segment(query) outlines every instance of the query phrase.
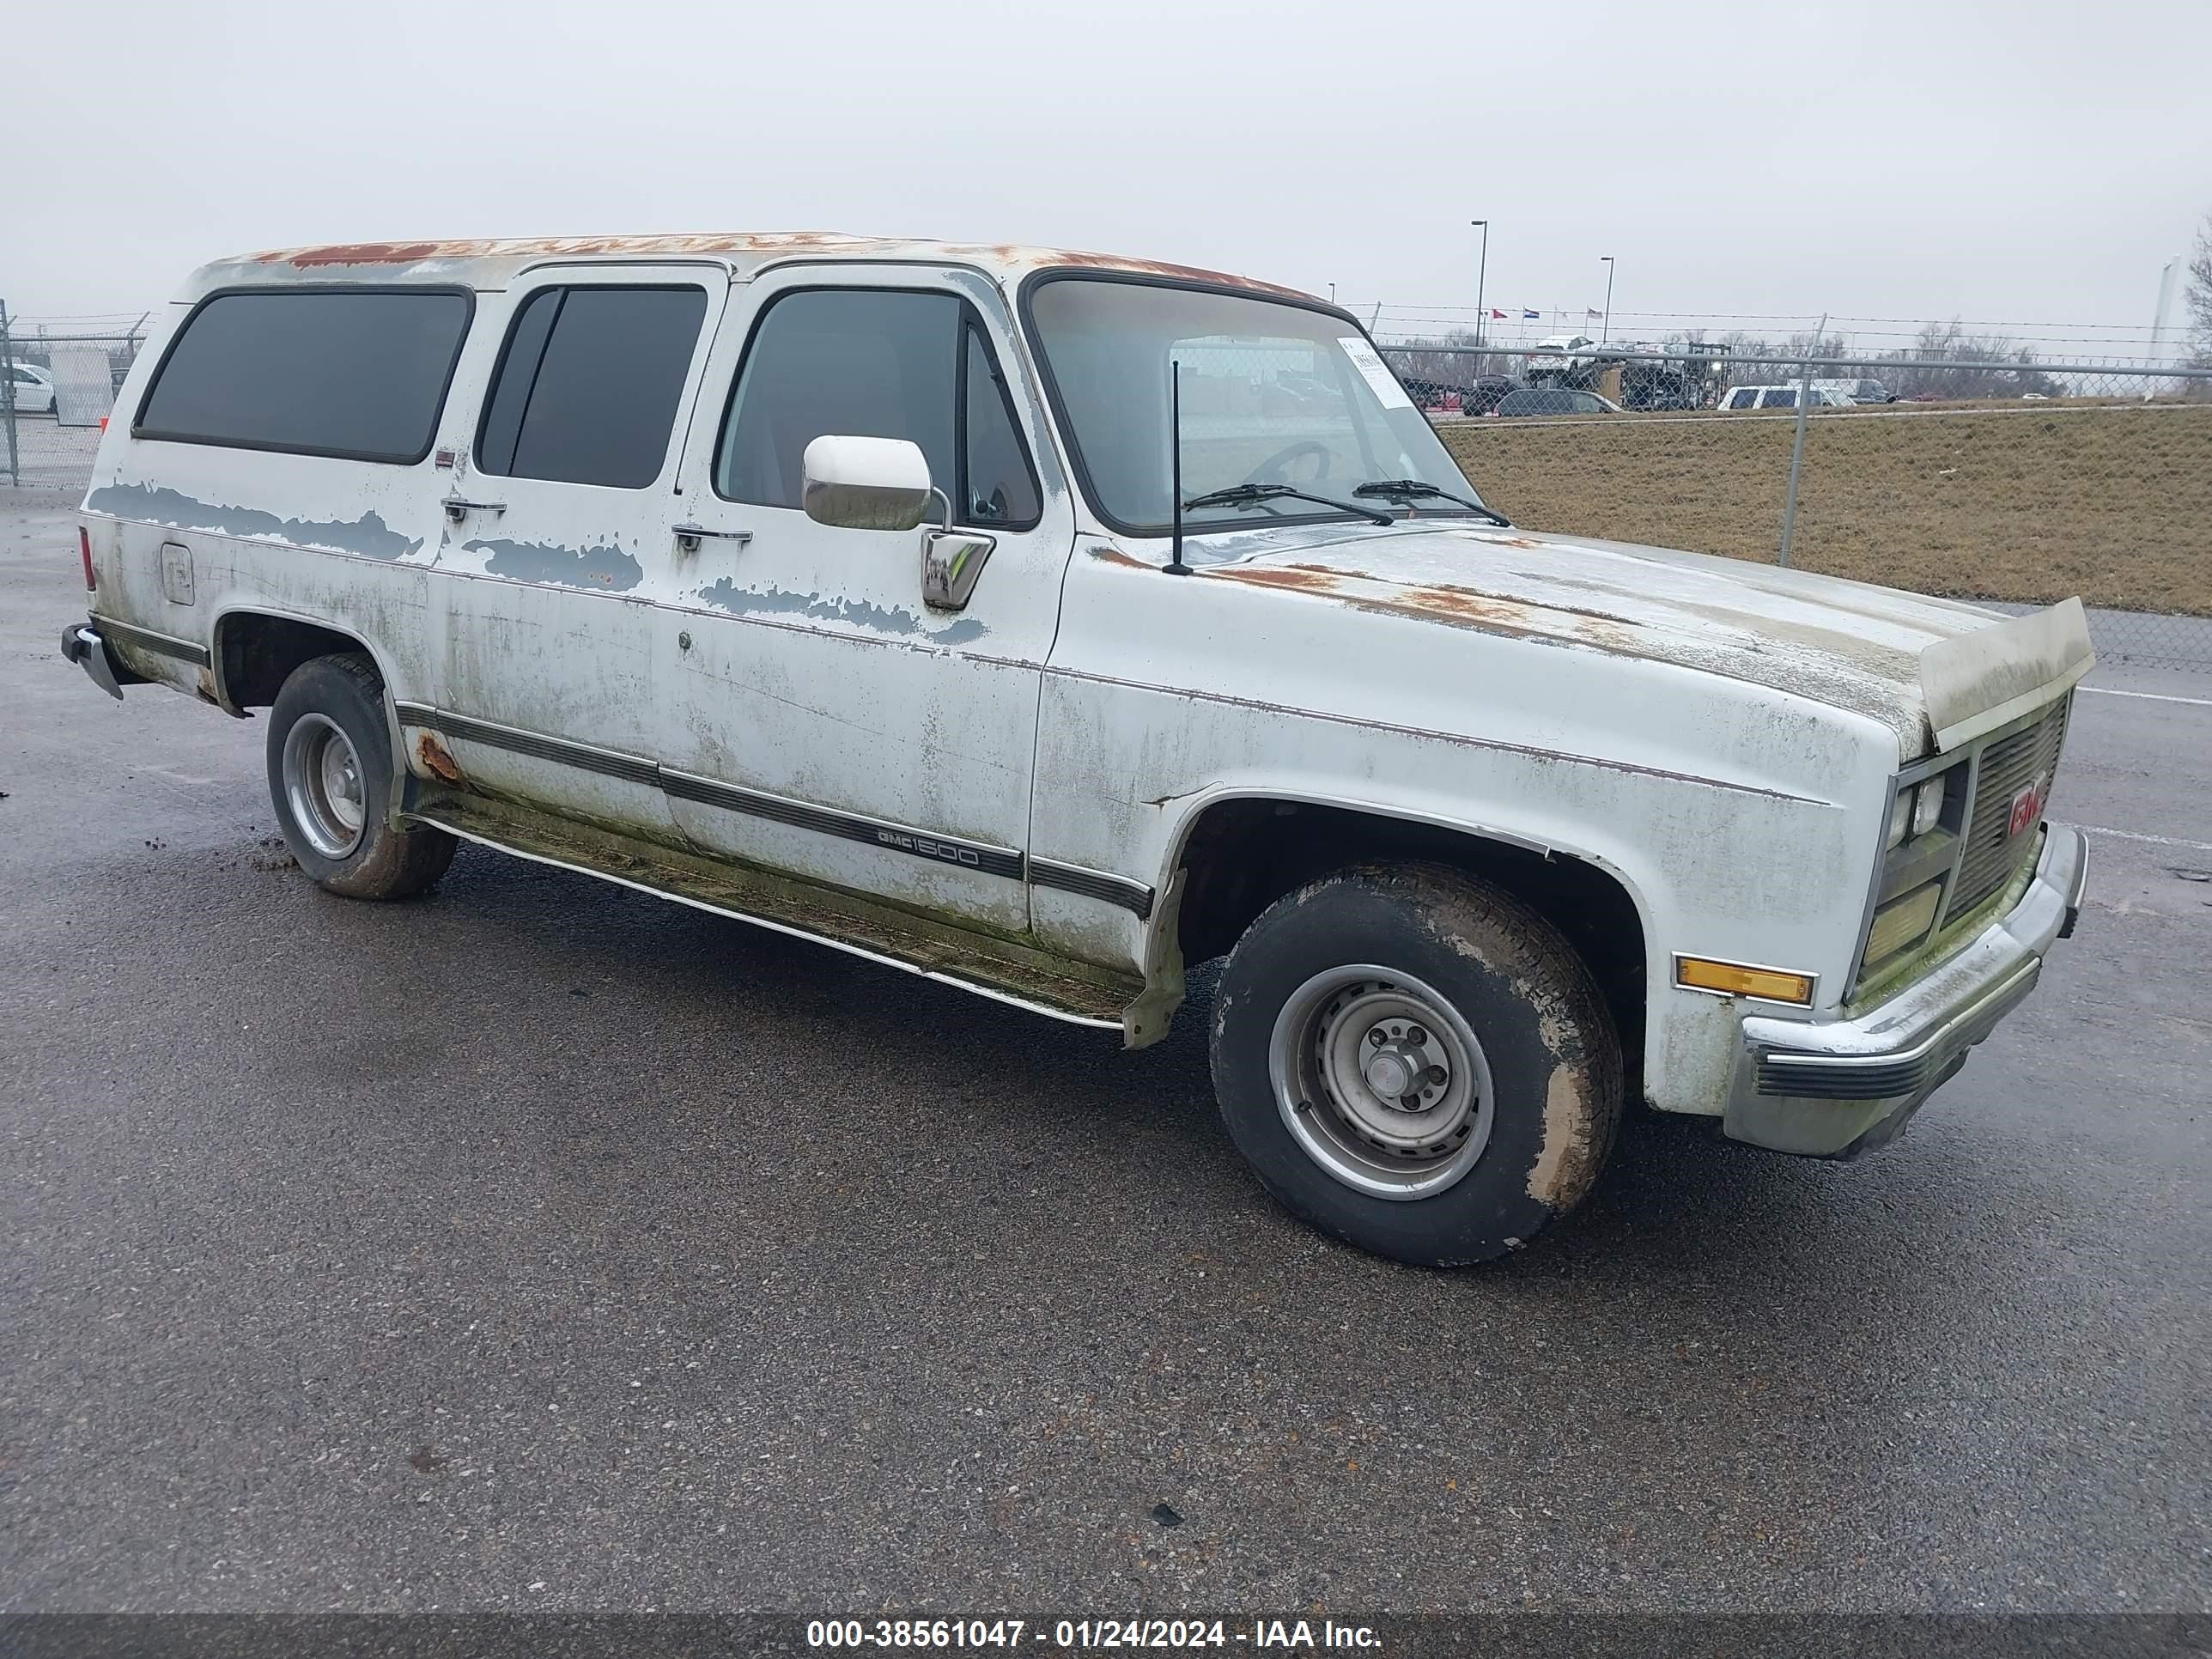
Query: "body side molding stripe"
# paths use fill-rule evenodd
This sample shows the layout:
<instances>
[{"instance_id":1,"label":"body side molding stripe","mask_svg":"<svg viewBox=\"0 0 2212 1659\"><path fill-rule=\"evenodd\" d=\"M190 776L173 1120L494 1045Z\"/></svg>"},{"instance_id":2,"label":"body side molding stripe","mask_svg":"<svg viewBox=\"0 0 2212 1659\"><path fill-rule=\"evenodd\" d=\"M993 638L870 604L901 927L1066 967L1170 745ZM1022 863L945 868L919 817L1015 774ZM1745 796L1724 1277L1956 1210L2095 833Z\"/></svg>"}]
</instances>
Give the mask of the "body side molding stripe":
<instances>
[{"instance_id":1,"label":"body side molding stripe","mask_svg":"<svg viewBox=\"0 0 2212 1659\"><path fill-rule=\"evenodd\" d=\"M1030 879L1034 884L1061 890L1129 909L1141 920L1149 920L1154 902L1153 890L1143 884L1107 872L1031 856L1029 861Z\"/></svg>"},{"instance_id":2,"label":"body side molding stripe","mask_svg":"<svg viewBox=\"0 0 2212 1659\"><path fill-rule=\"evenodd\" d=\"M196 643L118 622L94 613L89 621L96 632L114 637L122 642L202 667L211 665L209 649Z\"/></svg>"},{"instance_id":3,"label":"body side molding stripe","mask_svg":"<svg viewBox=\"0 0 2212 1659\"><path fill-rule=\"evenodd\" d=\"M663 788L672 796L830 836L878 846L935 862L951 864L1019 881L1024 877L1024 859L1020 851L939 836L909 826L847 813L664 768L659 774Z\"/></svg>"},{"instance_id":4,"label":"body side molding stripe","mask_svg":"<svg viewBox=\"0 0 2212 1659\"><path fill-rule=\"evenodd\" d=\"M401 725L431 729L458 740L473 742L660 789L672 797L1019 882L1030 873L1021 851L946 836L908 825L843 812L667 768L652 760L485 721L418 703L403 702L394 704Z\"/></svg>"}]
</instances>

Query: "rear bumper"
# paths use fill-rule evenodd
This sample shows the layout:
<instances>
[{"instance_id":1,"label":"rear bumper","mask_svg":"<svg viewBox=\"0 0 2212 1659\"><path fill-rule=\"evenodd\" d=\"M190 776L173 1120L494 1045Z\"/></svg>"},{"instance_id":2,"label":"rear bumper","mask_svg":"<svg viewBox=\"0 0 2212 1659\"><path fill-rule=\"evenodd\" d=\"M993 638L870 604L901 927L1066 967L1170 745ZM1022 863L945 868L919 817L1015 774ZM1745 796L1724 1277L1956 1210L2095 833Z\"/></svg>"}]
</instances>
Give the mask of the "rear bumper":
<instances>
[{"instance_id":1,"label":"rear bumper","mask_svg":"<svg viewBox=\"0 0 2212 1659\"><path fill-rule=\"evenodd\" d=\"M1891 1000L1850 1020L1812 1024L1757 1016L1742 1020L1743 1048L1723 1126L1728 1136L1770 1149L1816 1157L1853 1157L1891 1139L1931 1093L1963 1065L1968 1050L1984 1039L2033 990L2052 943L2072 933L2086 885L2089 848L2081 830L2047 824L2033 877L2018 902L1963 950Z\"/></svg>"},{"instance_id":2,"label":"rear bumper","mask_svg":"<svg viewBox=\"0 0 2212 1659\"><path fill-rule=\"evenodd\" d=\"M82 666L96 684L116 700L122 700L121 682L97 629L88 623L77 623L64 629L61 645L64 658Z\"/></svg>"}]
</instances>

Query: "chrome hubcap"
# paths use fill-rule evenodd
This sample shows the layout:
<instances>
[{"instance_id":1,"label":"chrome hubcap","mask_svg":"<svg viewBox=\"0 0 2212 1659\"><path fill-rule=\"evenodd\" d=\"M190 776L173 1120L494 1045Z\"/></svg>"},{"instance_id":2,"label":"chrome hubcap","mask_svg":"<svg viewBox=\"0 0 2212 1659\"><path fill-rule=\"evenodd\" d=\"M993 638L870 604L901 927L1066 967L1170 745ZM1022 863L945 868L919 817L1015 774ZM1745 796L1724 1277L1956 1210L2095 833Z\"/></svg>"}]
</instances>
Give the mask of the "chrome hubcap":
<instances>
[{"instance_id":1,"label":"chrome hubcap","mask_svg":"<svg viewBox=\"0 0 2212 1659\"><path fill-rule=\"evenodd\" d=\"M1375 965L1346 965L1316 975L1291 995L1279 1015L1271 1042L1270 1073L1285 1122L1306 1152L1338 1180L1372 1195L1401 1200L1431 1196L1451 1186L1478 1162L1491 1133L1492 1082L1481 1046L1466 1021L1440 994L1409 975Z\"/></svg>"},{"instance_id":2,"label":"chrome hubcap","mask_svg":"<svg viewBox=\"0 0 2212 1659\"><path fill-rule=\"evenodd\" d=\"M329 860L343 859L354 851L362 840L367 817L365 780L357 752L343 729L324 714L302 714L287 735L283 758L283 779L293 820L315 851Z\"/></svg>"}]
</instances>

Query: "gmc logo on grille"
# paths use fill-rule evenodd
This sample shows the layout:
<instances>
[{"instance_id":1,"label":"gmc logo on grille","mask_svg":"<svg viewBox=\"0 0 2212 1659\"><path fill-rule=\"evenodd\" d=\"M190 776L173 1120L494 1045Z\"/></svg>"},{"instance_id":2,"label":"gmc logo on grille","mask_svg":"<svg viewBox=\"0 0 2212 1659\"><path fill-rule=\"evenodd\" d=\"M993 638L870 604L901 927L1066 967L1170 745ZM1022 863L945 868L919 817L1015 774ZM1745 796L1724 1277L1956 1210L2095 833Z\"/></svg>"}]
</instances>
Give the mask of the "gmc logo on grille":
<instances>
[{"instance_id":1,"label":"gmc logo on grille","mask_svg":"<svg viewBox=\"0 0 2212 1659\"><path fill-rule=\"evenodd\" d=\"M2049 777L2046 774L2037 778L2012 798L2009 807L2007 831L2007 839L2016 836L2033 827L2040 821L2046 801Z\"/></svg>"}]
</instances>

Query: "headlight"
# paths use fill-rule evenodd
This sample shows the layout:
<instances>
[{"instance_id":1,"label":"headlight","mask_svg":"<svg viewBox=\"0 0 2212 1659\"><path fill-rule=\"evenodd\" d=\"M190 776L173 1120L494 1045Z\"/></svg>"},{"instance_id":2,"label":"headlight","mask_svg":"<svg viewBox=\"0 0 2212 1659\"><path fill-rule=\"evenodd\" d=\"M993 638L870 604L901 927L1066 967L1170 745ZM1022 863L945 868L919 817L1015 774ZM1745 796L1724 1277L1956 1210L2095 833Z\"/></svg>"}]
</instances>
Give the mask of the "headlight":
<instances>
[{"instance_id":1,"label":"headlight","mask_svg":"<svg viewBox=\"0 0 2212 1659\"><path fill-rule=\"evenodd\" d=\"M1893 849L1900 845L1911 828L1915 816L1915 792L1910 789L1900 790L1893 799L1889 815L1885 845L1887 849Z\"/></svg>"},{"instance_id":2,"label":"headlight","mask_svg":"<svg viewBox=\"0 0 2212 1659\"><path fill-rule=\"evenodd\" d=\"M1911 819L1911 833L1915 836L1923 835L1936 827L1941 818L1947 787L1948 775L1923 782L1914 793L1915 804Z\"/></svg>"}]
</instances>

